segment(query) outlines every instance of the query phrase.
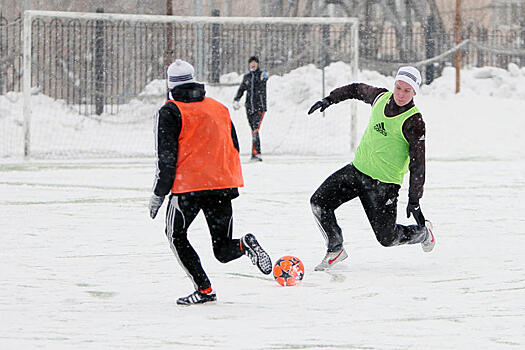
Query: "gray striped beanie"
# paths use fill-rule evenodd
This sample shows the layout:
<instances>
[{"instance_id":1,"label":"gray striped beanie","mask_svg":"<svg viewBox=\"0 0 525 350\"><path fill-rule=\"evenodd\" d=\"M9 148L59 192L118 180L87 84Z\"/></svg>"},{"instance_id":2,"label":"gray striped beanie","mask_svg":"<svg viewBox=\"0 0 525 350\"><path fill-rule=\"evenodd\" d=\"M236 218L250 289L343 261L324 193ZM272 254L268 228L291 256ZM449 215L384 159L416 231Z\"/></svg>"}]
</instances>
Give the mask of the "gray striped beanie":
<instances>
[{"instance_id":1,"label":"gray striped beanie","mask_svg":"<svg viewBox=\"0 0 525 350\"><path fill-rule=\"evenodd\" d=\"M396 75L395 80L396 81L400 80L410 84L416 94L418 93L421 85L422 80L421 75L418 69L414 67L410 66L400 67Z\"/></svg>"},{"instance_id":2,"label":"gray striped beanie","mask_svg":"<svg viewBox=\"0 0 525 350\"><path fill-rule=\"evenodd\" d=\"M170 90L176 86L188 83L192 83L195 82L194 77L194 69L192 65L187 62L180 59L176 59L167 69L167 85Z\"/></svg>"}]
</instances>

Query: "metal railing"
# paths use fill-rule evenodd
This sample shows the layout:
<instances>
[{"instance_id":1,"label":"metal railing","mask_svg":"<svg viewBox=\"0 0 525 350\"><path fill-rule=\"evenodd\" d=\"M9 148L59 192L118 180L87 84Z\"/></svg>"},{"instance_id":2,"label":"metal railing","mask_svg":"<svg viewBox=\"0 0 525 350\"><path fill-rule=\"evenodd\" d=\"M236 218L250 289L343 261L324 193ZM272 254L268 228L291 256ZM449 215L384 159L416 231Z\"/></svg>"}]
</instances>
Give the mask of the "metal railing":
<instances>
[{"instance_id":1,"label":"metal railing","mask_svg":"<svg viewBox=\"0 0 525 350\"><path fill-rule=\"evenodd\" d=\"M259 56L265 68L273 74L281 74L306 64L326 65L331 54L341 53L357 62L357 29L355 20L346 18L341 19L247 18L201 17L191 18L163 16L149 16L106 14L97 17L93 14L53 13L35 13L38 17L31 20L31 64L32 70L30 86L39 88L44 94L77 106L80 113L87 114L116 113L119 106L139 94L150 81L164 78L166 66L176 58L186 59L195 65L198 80L217 83L221 74L232 72L244 72L247 68L247 58L255 54Z\"/></svg>"},{"instance_id":2,"label":"metal railing","mask_svg":"<svg viewBox=\"0 0 525 350\"><path fill-rule=\"evenodd\" d=\"M22 30L23 26L21 16L10 22L5 18L0 15L0 95L10 91L20 91L22 87L21 84L23 59L22 56Z\"/></svg>"},{"instance_id":3,"label":"metal railing","mask_svg":"<svg viewBox=\"0 0 525 350\"><path fill-rule=\"evenodd\" d=\"M455 43L454 33L446 32L433 32L419 25L403 33L397 33L394 28L390 26L374 27L368 28L360 26L360 68L366 68L380 71L384 73L392 73L401 63L416 62L434 57L454 47ZM511 61L521 67L525 66L525 28L518 30L489 29L482 27L467 26L461 34L462 41L468 39L483 46L492 48L492 50L483 49L479 47L468 47L462 50L462 65L479 67L484 66L492 66L506 68ZM453 56L449 56L426 70L427 84L440 75L442 68L448 65L455 65ZM516 52L511 55L510 51Z\"/></svg>"}]
</instances>

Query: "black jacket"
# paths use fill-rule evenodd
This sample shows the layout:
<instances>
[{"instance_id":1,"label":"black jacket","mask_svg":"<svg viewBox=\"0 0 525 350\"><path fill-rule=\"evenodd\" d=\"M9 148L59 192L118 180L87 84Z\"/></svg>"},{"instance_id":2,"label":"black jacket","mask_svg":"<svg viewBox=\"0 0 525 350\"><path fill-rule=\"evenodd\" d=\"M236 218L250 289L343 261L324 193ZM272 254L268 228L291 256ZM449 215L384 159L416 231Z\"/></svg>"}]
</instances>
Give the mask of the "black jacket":
<instances>
[{"instance_id":1,"label":"black jacket","mask_svg":"<svg viewBox=\"0 0 525 350\"><path fill-rule=\"evenodd\" d=\"M425 124L420 113L416 113L407 119L404 123L402 129L403 134L409 145L409 155L410 159L409 168L410 173L409 192L409 202L416 202L422 197L425 180ZM333 90L327 98L332 103L338 103L347 99L357 99L369 104L373 105L379 95L388 91L387 89L374 87L366 84L358 83L354 83ZM395 102L392 96L385 107L385 116L390 117L401 114L414 106L413 100L404 106L398 106Z\"/></svg>"},{"instance_id":2,"label":"black jacket","mask_svg":"<svg viewBox=\"0 0 525 350\"><path fill-rule=\"evenodd\" d=\"M258 68L254 71L251 71L245 75L234 99L234 101L239 101L246 90L247 94L245 104L246 110L248 114L253 114L260 111L267 111L266 92L266 83L268 79L268 74Z\"/></svg>"},{"instance_id":3,"label":"black jacket","mask_svg":"<svg viewBox=\"0 0 525 350\"><path fill-rule=\"evenodd\" d=\"M164 196L170 193L175 177L177 164L178 141L182 126L182 120L180 112L175 103L167 103L159 109L156 115L154 133L155 131L157 163L157 168L153 191L155 195ZM205 92L204 85L196 83L187 83L176 87L172 89L168 98L176 101L187 102L198 102L204 100ZM187 195L215 195L224 196L233 199L239 195L237 187L232 189L211 190L191 192ZM239 152L239 145L234 125L232 121L232 131L231 135L235 147Z\"/></svg>"}]
</instances>

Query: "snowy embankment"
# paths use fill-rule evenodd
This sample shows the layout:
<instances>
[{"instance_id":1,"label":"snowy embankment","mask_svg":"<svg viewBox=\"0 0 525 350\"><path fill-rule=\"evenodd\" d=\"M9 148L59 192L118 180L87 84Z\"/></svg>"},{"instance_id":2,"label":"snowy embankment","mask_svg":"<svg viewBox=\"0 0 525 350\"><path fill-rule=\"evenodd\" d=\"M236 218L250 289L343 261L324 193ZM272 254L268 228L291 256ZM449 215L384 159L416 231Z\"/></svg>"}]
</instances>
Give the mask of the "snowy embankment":
<instances>
[{"instance_id":1,"label":"snowy embankment","mask_svg":"<svg viewBox=\"0 0 525 350\"><path fill-rule=\"evenodd\" d=\"M427 124L428 154L430 158L499 157L523 156L523 152L514 144L520 129L516 125L523 125L520 115L525 108L525 69L510 63L508 70L490 67L464 69L461 73L461 94L455 94L455 69L450 67L445 69L442 76L428 86L424 86L415 100ZM69 106L42 95L34 96L32 103L33 113L31 132L31 148L34 155L87 156L97 153L116 156L123 155L153 155L152 121L154 112L164 102L165 81L156 80L147 85L138 98L120 107L117 115L103 115L99 118L79 116ZM313 103L322 97L322 71L312 65L307 65L282 76L270 76L268 84L268 110L261 128L262 154L298 154L311 155L350 154L350 102L345 101L328 109L323 119L322 113L307 117L306 112ZM0 157L19 157L23 149L23 137L22 94L12 92L0 97L0 123L2 131L0 147ZM237 112L230 108L237 86L207 86L207 95L215 98L229 107L241 142L241 152L246 155L250 148L251 134L243 107ZM337 61L326 68L325 95L335 88L352 82L349 65ZM393 78L367 70L359 72L358 81L380 87L392 88ZM358 110L357 131L358 139L365 128L370 110L368 105L357 101ZM221 76L221 83L236 83L242 79L236 72ZM497 139L497 148L492 144Z\"/></svg>"}]
</instances>

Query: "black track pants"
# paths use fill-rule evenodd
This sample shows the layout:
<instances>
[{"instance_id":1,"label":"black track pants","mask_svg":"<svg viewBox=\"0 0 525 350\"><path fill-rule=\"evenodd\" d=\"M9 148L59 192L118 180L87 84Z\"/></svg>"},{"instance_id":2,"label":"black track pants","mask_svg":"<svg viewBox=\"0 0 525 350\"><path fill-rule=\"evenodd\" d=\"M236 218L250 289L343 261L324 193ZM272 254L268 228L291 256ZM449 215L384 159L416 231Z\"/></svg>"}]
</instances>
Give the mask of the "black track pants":
<instances>
[{"instance_id":1,"label":"black track pants","mask_svg":"<svg viewBox=\"0 0 525 350\"><path fill-rule=\"evenodd\" d=\"M260 128L264 117L265 111L259 111L252 114L247 114L247 116L252 133L252 155L256 155L261 153L259 133Z\"/></svg>"},{"instance_id":2,"label":"black track pants","mask_svg":"<svg viewBox=\"0 0 525 350\"><path fill-rule=\"evenodd\" d=\"M407 226L396 224L397 208L397 200L400 186L396 184L388 184L373 179L357 170L353 164L349 164L328 177L315 192L312 196L310 201L315 218L327 242L328 251L336 251L342 248L343 242L342 231L337 222L334 211L342 204L355 198L359 197L366 214L379 243L384 246L390 246L419 243L423 241L426 233L424 229L416 225Z\"/></svg>"},{"instance_id":3,"label":"black track pants","mask_svg":"<svg viewBox=\"0 0 525 350\"><path fill-rule=\"evenodd\" d=\"M189 196L172 194L169 201L166 219L166 234L172 250L182 266L195 285L196 289L203 290L212 285L202 267L199 256L187 239L187 230L201 209L204 213L209 229L212 241L214 255L220 262L225 263L238 258L243 255L239 239L232 239L232 210L231 199L217 196Z\"/></svg>"}]
</instances>

